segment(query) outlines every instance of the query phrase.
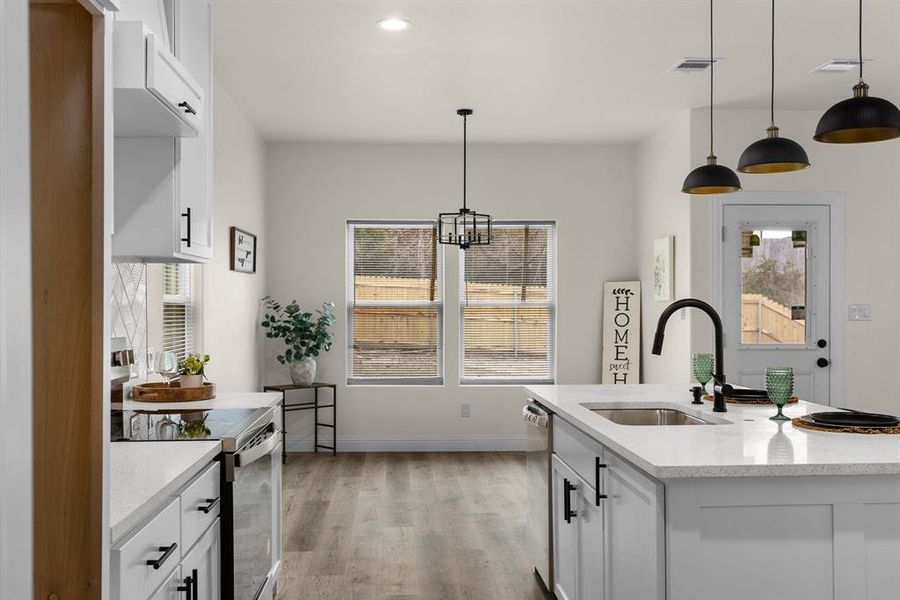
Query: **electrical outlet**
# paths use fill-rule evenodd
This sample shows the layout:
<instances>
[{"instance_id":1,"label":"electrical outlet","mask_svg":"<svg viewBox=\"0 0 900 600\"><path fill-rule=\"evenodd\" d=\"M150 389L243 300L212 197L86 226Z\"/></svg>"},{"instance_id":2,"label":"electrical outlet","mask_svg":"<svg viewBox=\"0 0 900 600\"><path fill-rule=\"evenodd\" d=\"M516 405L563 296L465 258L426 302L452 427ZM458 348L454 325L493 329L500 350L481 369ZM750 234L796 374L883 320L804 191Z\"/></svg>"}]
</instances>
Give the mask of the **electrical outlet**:
<instances>
[{"instance_id":1,"label":"electrical outlet","mask_svg":"<svg viewBox=\"0 0 900 600\"><path fill-rule=\"evenodd\" d=\"M468 403L462 403L460 406L460 418L471 418L471 405Z\"/></svg>"}]
</instances>

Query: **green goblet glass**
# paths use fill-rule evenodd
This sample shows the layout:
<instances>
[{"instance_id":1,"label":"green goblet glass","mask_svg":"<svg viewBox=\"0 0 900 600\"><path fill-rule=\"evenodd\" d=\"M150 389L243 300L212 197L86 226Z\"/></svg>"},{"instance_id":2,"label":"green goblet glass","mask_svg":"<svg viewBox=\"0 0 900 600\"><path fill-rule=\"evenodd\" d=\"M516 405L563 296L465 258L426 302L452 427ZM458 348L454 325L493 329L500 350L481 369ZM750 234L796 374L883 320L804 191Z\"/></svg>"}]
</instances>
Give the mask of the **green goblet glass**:
<instances>
[{"instance_id":1,"label":"green goblet glass","mask_svg":"<svg viewBox=\"0 0 900 600\"><path fill-rule=\"evenodd\" d=\"M714 363L713 355L708 353L694 353L691 357L691 363L692 375L701 385L705 394L707 384L712 378Z\"/></svg>"},{"instance_id":2,"label":"green goblet glass","mask_svg":"<svg viewBox=\"0 0 900 600\"><path fill-rule=\"evenodd\" d=\"M783 407L787 403L793 392L793 369L788 367L768 367L766 370L766 386L769 399L775 404L778 410L776 415L770 417L770 420L781 421L791 420L783 414Z\"/></svg>"}]
</instances>

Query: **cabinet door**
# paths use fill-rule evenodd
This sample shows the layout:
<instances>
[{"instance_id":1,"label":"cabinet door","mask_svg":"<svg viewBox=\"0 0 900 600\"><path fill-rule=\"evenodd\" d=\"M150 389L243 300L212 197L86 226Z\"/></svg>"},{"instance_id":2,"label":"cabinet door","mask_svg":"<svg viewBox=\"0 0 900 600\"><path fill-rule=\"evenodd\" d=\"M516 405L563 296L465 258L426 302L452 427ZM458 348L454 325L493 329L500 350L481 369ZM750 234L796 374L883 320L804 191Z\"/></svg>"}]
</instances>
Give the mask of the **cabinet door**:
<instances>
[{"instance_id":1,"label":"cabinet door","mask_svg":"<svg viewBox=\"0 0 900 600\"><path fill-rule=\"evenodd\" d=\"M220 520L216 519L181 562L181 569L183 578L192 577L193 593L189 596L193 600L219 600L221 596L220 543Z\"/></svg>"},{"instance_id":2,"label":"cabinet door","mask_svg":"<svg viewBox=\"0 0 900 600\"><path fill-rule=\"evenodd\" d=\"M605 515L607 597L619 600L660 600L664 598L665 578L664 543L663 488L661 484L643 474L620 458L607 451L604 488L607 498L603 500Z\"/></svg>"},{"instance_id":3,"label":"cabinet door","mask_svg":"<svg viewBox=\"0 0 900 600\"><path fill-rule=\"evenodd\" d=\"M552 503L553 527L554 592L558 600L577 600L577 520L569 518L567 523L566 508L576 510L577 496L568 489L577 476L554 454L552 464Z\"/></svg>"},{"instance_id":4,"label":"cabinet door","mask_svg":"<svg viewBox=\"0 0 900 600\"><path fill-rule=\"evenodd\" d=\"M604 596L604 545L603 498L598 506L594 489L583 481L577 482L577 514L574 518L577 524L578 551L578 559L577 576L578 582L578 600L602 600Z\"/></svg>"},{"instance_id":5,"label":"cabinet door","mask_svg":"<svg viewBox=\"0 0 900 600\"><path fill-rule=\"evenodd\" d=\"M213 227L212 170L213 87L212 68L212 12L209 0L176 0L174 24L174 51L177 58L199 85L203 93L203 102L197 110L197 118L203 124L197 137L175 139L175 169L176 191L181 216L179 229L181 234L175 245L183 255L202 258L212 258Z\"/></svg>"},{"instance_id":6,"label":"cabinet door","mask_svg":"<svg viewBox=\"0 0 900 600\"><path fill-rule=\"evenodd\" d=\"M181 585L181 572L180 567L176 567L162 585L147 600L183 600L182 592L178 589Z\"/></svg>"}]
</instances>

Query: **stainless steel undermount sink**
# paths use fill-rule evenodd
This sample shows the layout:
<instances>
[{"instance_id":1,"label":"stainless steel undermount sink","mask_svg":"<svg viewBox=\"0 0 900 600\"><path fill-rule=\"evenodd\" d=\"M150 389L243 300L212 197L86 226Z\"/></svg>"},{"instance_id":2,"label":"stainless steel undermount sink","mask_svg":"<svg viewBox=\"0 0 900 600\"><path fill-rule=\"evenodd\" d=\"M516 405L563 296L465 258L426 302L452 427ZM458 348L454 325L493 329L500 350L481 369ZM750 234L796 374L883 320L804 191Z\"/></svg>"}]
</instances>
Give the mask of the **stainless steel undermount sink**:
<instances>
[{"instance_id":1,"label":"stainless steel undermount sink","mask_svg":"<svg viewBox=\"0 0 900 600\"><path fill-rule=\"evenodd\" d=\"M668 408L608 408L598 409L589 409L596 414L618 424L633 426L663 426L686 425L708 425L713 423L677 410Z\"/></svg>"}]
</instances>

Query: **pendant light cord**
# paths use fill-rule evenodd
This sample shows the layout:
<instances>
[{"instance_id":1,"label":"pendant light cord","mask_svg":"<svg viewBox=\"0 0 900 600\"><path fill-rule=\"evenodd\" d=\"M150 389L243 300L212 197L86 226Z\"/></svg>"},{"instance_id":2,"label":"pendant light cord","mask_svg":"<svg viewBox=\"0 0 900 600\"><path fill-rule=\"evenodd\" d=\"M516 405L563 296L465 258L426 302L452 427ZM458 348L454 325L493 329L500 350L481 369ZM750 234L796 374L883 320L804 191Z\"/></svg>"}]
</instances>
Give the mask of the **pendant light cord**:
<instances>
[{"instance_id":1,"label":"pendant light cord","mask_svg":"<svg viewBox=\"0 0 900 600\"><path fill-rule=\"evenodd\" d=\"M863 51L862 47L863 29L863 4L862 0L859 0L859 12L858 35L859 57L859 73L860 81L863 81Z\"/></svg>"},{"instance_id":2,"label":"pendant light cord","mask_svg":"<svg viewBox=\"0 0 900 600\"><path fill-rule=\"evenodd\" d=\"M466 200L467 184L467 115L463 114L464 145L463 143L463 209L467 208Z\"/></svg>"},{"instance_id":3,"label":"pendant light cord","mask_svg":"<svg viewBox=\"0 0 900 600\"><path fill-rule=\"evenodd\" d=\"M771 63L770 86L770 124L774 127L774 99L775 77L775 0L771 0Z\"/></svg>"},{"instance_id":4,"label":"pendant light cord","mask_svg":"<svg viewBox=\"0 0 900 600\"><path fill-rule=\"evenodd\" d=\"M714 156L714 143L713 98L714 76L714 63L713 24L713 0L710 0L709 4L710 12L710 157Z\"/></svg>"}]
</instances>

